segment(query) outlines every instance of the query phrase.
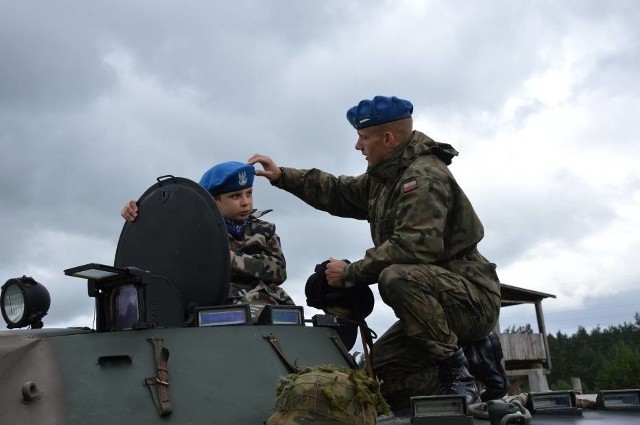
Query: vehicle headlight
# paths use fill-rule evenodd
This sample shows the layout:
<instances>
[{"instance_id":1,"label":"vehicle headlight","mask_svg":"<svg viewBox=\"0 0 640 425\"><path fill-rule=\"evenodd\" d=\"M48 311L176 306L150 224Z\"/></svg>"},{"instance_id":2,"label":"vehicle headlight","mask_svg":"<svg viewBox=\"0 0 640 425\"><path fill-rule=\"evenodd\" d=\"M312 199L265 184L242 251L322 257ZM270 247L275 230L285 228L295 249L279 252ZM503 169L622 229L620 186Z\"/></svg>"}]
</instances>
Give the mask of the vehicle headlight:
<instances>
[{"instance_id":1,"label":"vehicle headlight","mask_svg":"<svg viewBox=\"0 0 640 425\"><path fill-rule=\"evenodd\" d=\"M1 288L0 299L0 308L4 319L9 329L29 326L34 329L42 328L43 324L41 319L46 315L50 306L50 296L48 290L43 286L30 277L24 276L20 278L9 279Z\"/></svg>"}]
</instances>

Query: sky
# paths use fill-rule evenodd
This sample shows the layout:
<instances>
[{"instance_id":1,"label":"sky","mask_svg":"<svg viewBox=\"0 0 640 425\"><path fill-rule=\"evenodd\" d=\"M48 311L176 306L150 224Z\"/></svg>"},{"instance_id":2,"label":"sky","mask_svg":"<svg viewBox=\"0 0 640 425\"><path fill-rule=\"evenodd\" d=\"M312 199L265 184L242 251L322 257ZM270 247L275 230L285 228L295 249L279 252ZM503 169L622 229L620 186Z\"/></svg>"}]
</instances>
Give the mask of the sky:
<instances>
[{"instance_id":1,"label":"sky","mask_svg":"<svg viewBox=\"0 0 640 425\"><path fill-rule=\"evenodd\" d=\"M475 207L486 230L478 249L495 264L502 283L555 295L542 302L548 334L630 323L640 308L640 25L640 3L634 0L526 1L461 0L453 1L280 0L190 1L6 1L0 2L0 230L0 283L26 274L48 287L53 304L44 320L46 327L93 326L93 299L86 296L86 281L64 275L63 270L88 263L112 264L123 222L119 212L126 201L137 198L161 176L169 174L198 181L204 171L221 161L245 161L255 152L271 156L280 167L319 168L336 175L360 175L366 170L366 160L354 147L357 135L345 118L346 109L375 95L396 95L414 103L414 127L438 141L452 144L460 153L449 167ZM372 244L367 222L334 217L314 209L259 177L254 184L255 208L275 210L264 218L276 224L287 261L288 278L283 286L297 304L305 305L304 285L315 265L332 256L357 261ZM500 327L537 325L533 305L503 308ZM377 302L368 324L380 335L396 320L391 310L381 302L374 285Z\"/></svg>"}]
</instances>

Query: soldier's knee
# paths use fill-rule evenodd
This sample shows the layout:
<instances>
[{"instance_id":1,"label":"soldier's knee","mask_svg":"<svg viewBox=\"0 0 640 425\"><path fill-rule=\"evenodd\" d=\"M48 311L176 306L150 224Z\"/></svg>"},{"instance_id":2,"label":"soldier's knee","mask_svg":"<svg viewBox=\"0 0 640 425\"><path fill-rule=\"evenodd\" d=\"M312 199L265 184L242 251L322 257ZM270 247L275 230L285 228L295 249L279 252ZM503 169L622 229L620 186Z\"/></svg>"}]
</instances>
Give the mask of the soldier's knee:
<instances>
[{"instance_id":1,"label":"soldier's knee","mask_svg":"<svg viewBox=\"0 0 640 425\"><path fill-rule=\"evenodd\" d=\"M405 266L401 265L390 265L382 271L379 277L378 285L381 296L385 299L391 299L404 298L410 289L406 283L408 278L408 274Z\"/></svg>"},{"instance_id":2,"label":"soldier's knee","mask_svg":"<svg viewBox=\"0 0 640 425\"><path fill-rule=\"evenodd\" d=\"M397 283L401 278L402 274L401 273L400 266L396 265L390 265L385 268L379 275L378 282L379 290L386 292L392 291L398 287Z\"/></svg>"}]
</instances>

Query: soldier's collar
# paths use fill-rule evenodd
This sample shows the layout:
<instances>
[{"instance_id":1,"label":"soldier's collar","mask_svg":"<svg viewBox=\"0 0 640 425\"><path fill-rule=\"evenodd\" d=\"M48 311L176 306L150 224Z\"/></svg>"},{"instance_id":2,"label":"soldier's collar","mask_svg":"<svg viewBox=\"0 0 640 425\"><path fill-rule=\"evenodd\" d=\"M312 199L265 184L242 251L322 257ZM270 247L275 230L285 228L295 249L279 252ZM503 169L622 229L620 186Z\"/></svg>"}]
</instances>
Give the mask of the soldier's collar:
<instances>
[{"instance_id":1,"label":"soldier's collar","mask_svg":"<svg viewBox=\"0 0 640 425\"><path fill-rule=\"evenodd\" d=\"M393 150L388 157L383 159L377 164L367 170L367 173L374 178L385 180L393 178L397 175L399 165L401 164L404 152L411 139L409 139L402 143Z\"/></svg>"}]
</instances>

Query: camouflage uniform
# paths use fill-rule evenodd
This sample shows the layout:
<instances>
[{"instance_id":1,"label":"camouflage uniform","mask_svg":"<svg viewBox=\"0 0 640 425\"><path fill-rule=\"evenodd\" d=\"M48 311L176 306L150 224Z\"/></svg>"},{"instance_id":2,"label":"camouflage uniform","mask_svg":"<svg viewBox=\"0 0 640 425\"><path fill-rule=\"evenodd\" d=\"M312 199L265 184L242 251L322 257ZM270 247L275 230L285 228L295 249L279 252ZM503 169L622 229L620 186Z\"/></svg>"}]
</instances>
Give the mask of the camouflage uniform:
<instances>
[{"instance_id":1,"label":"camouflage uniform","mask_svg":"<svg viewBox=\"0 0 640 425\"><path fill-rule=\"evenodd\" d=\"M252 220L245 228L243 237L240 241L229 234L230 249L236 254L232 262L231 282L229 296L229 303L249 303L253 320L257 319L264 306L268 304L281 304L294 305L293 299L279 286L286 280L286 264L279 238L275 231L275 224L258 219L271 210L263 212L255 212L251 214Z\"/></svg>"},{"instance_id":2,"label":"camouflage uniform","mask_svg":"<svg viewBox=\"0 0 640 425\"><path fill-rule=\"evenodd\" d=\"M357 177L342 176L336 177L317 169L305 170L283 168L284 175L276 184L316 208L338 216L369 220L374 247L366 251L364 258L347 265L343 273L345 287L377 283L382 300L392 308L399 320L374 345L374 368L379 378L384 379L382 391L394 410L409 400L403 397L396 404L394 396L403 392L426 395L437 391L437 371L433 362L449 357L458 345L485 337L496 325L500 304L500 287L494 264L487 261L476 249L485 231L470 202L447 167L457 152L449 145L436 142L422 133L414 131L413 137L394 150L389 156ZM406 388L414 383L420 387Z\"/></svg>"}]
</instances>

